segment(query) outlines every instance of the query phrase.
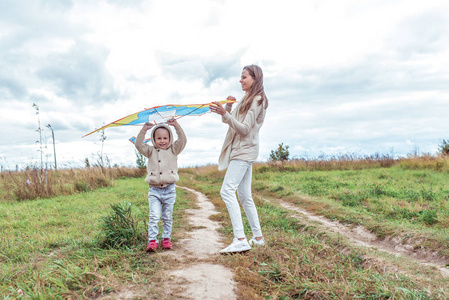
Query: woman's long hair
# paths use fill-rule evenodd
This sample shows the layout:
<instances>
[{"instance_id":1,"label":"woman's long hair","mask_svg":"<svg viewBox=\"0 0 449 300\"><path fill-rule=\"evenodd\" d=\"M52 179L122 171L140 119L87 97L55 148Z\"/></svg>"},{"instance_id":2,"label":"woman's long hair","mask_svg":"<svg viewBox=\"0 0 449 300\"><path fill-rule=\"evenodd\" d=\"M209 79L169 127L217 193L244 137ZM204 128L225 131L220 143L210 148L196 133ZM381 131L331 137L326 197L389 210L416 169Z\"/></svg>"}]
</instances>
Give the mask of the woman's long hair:
<instances>
[{"instance_id":1,"label":"woman's long hair","mask_svg":"<svg viewBox=\"0 0 449 300\"><path fill-rule=\"evenodd\" d=\"M262 70L259 66L255 65L248 65L243 68L243 70L247 70L249 74L254 80L254 82L250 90L245 95L242 100L242 103L239 110L239 114L246 114L250 107L253 101L256 96L260 96L262 98L258 101L258 105L262 105L263 103L265 110L268 106L268 100L266 96L264 91L263 80L263 74Z\"/></svg>"}]
</instances>

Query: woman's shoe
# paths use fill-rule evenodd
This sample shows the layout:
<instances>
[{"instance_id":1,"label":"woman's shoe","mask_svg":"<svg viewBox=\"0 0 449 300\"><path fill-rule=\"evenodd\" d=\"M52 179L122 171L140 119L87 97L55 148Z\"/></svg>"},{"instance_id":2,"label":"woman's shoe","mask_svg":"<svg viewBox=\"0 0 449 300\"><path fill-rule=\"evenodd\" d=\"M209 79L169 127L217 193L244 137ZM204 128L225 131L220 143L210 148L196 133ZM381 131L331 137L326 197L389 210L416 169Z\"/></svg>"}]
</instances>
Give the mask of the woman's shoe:
<instances>
[{"instance_id":1,"label":"woman's shoe","mask_svg":"<svg viewBox=\"0 0 449 300\"><path fill-rule=\"evenodd\" d=\"M250 239L249 242L250 245L260 246L265 245L265 242L263 237L259 240L258 240L254 237Z\"/></svg>"},{"instance_id":2,"label":"woman's shoe","mask_svg":"<svg viewBox=\"0 0 449 300\"><path fill-rule=\"evenodd\" d=\"M236 238L234 238L233 242L227 247L221 250L220 253L231 253L242 252L247 251L251 249L251 247L248 243L247 239L240 240Z\"/></svg>"}]
</instances>

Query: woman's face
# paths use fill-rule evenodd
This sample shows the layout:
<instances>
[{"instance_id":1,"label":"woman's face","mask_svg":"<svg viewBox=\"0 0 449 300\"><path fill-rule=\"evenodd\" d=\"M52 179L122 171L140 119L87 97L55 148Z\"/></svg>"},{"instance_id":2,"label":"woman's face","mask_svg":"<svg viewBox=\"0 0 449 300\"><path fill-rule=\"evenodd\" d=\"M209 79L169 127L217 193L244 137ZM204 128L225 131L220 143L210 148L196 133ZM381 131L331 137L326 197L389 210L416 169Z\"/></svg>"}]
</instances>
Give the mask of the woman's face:
<instances>
[{"instance_id":1,"label":"woman's face","mask_svg":"<svg viewBox=\"0 0 449 300\"><path fill-rule=\"evenodd\" d=\"M241 78L240 82L242 87L242 90L246 92L250 91L251 88L255 80L253 78L245 68L242 72Z\"/></svg>"}]
</instances>

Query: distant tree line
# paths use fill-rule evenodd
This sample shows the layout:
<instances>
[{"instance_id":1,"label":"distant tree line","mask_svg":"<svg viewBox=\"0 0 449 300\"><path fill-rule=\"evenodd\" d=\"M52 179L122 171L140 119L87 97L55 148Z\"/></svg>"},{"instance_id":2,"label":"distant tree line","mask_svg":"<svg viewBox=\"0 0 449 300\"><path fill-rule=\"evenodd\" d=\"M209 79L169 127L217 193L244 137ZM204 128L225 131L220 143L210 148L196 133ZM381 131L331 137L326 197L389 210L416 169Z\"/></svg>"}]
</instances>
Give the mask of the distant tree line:
<instances>
[{"instance_id":1,"label":"distant tree line","mask_svg":"<svg viewBox=\"0 0 449 300\"><path fill-rule=\"evenodd\" d=\"M279 144L277 148L271 151L269 158L269 160L274 161L288 161L289 159L289 146L282 143L280 144ZM449 140L447 140L443 139L441 144L437 147L439 147L439 151L442 155L447 156L449 156Z\"/></svg>"}]
</instances>

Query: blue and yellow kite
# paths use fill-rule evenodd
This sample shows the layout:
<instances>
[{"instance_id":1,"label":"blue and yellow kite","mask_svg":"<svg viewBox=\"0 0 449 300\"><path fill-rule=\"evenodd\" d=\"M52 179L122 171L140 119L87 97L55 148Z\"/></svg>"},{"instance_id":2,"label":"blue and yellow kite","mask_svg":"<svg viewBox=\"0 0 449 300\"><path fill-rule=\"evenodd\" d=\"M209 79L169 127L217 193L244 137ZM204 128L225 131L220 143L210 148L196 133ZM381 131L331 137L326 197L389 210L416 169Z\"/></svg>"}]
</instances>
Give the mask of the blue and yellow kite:
<instances>
[{"instance_id":1,"label":"blue and yellow kite","mask_svg":"<svg viewBox=\"0 0 449 300\"><path fill-rule=\"evenodd\" d=\"M125 126L142 124L147 122L159 124L164 122L172 118L178 119L187 116L200 116L210 111L209 106L213 103L206 103L204 104L176 105L170 105L157 106L140 111L136 113L132 114L110 123L87 134L82 137L85 137L91 134L110 127ZM236 100L232 99L230 100L217 101L222 104L232 103Z\"/></svg>"}]
</instances>

